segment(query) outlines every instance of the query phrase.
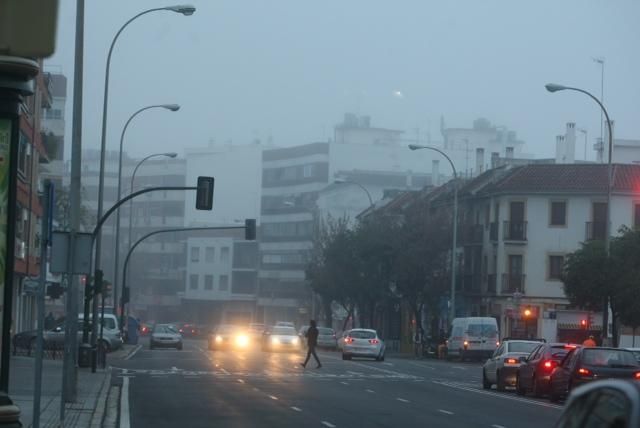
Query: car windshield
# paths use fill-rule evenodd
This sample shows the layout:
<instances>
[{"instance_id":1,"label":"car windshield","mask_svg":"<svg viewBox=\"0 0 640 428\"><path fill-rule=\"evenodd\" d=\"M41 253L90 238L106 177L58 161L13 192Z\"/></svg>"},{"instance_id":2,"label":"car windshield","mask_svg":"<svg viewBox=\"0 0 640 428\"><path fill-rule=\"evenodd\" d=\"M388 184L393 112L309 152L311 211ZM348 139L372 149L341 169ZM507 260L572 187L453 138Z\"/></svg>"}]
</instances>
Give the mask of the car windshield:
<instances>
[{"instance_id":1,"label":"car windshield","mask_svg":"<svg viewBox=\"0 0 640 428\"><path fill-rule=\"evenodd\" d=\"M166 334L175 334L179 333L175 330L175 328L169 325L158 325L153 329L155 335L155 333Z\"/></svg>"},{"instance_id":2,"label":"car windshield","mask_svg":"<svg viewBox=\"0 0 640 428\"><path fill-rule=\"evenodd\" d=\"M349 336L356 339L369 339L376 338L376 334L375 332L360 330L353 330L349 332Z\"/></svg>"},{"instance_id":3,"label":"car windshield","mask_svg":"<svg viewBox=\"0 0 640 428\"><path fill-rule=\"evenodd\" d=\"M271 331L272 335L297 335L295 329L291 327L279 326L275 326Z\"/></svg>"},{"instance_id":4,"label":"car windshield","mask_svg":"<svg viewBox=\"0 0 640 428\"><path fill-rule=\"evenodd\" d=\"M640 366L637 361L632 352L618 349L583 349L582 363L589 366L600 367L627 367L632 368L636 367L640 369Z\"/></svg>"},{"instance_id":5,"label":"car windshield","mask_svg":"<svg viewBox=\"0 0 640 428\"><path fill-rule=\"evenodd\" d=\"M512 352L529 353L535 348L539 345L539 343L521 342L509 342L508 345L508 352Z\"/></svg>"},{"instance_id":6,"label":"car windshield","mask_svg":"<svg viewBox=\"0 0 640 428\"><path fill-rule=\"evenodd\" d=\"M322 335L334 335L335 333L336 332L332 329L324 327L318 327L319 334Z\"/></svg>"}]
</instances>

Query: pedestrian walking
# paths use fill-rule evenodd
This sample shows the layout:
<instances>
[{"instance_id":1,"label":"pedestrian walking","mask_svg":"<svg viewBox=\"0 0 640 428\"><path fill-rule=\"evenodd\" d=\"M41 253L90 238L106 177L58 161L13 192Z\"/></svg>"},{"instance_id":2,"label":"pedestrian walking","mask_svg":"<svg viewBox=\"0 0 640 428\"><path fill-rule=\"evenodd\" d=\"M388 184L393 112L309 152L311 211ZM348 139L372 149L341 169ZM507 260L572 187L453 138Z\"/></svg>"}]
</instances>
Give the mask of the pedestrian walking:
<instances>
[{"instance_id":1,"label":"pedestrian walking","mask_svg":"<svg viewBox=\"0 0 640 428\"><path fill-rule=\"evenodd\" d=\"M302 365L303 368L305 368L312 354L315 359L317 363L317 368L321 368L322 365L316 353L316 349L319 332L315 320L310 320L310 325L305 334L306 339L307 337L307 355L305 361Z\"/></svg>"},{"instance_id":2,"label":"pedestrian walking","mask_svg":"<svg viewBox=\"0 0 640 428\"><path fill-rule=\"evenodd\" d=\"M586 347L596 347L597 345L595 341L595 339L593 335L591 335L583 342L583 346Z\"/></svg>"}]
</instances>

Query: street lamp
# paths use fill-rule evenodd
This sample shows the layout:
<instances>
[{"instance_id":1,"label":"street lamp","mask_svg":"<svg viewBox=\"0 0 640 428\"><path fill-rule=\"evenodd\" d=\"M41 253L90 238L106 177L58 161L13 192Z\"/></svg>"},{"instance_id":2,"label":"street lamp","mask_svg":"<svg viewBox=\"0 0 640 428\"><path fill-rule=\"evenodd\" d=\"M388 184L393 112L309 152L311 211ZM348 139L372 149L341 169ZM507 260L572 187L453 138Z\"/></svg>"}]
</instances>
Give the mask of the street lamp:
<instances>
[{"instance_id":1,"label":"street lamp","mask_svg":"<svg viewBox=\"0 0 640 428\"><path fill-rule=\"evenodd\" d=\"M123 30L131 23L138 18L149 13L160 11L170 11L181 14L185 16L189 16L195 13L195 7L188 5L176 5L157 8L152 8L139 13L131 18L122 25L115 35L111 43L108 53L106 65L104 89L103 102L103 109L101 139L100 158L98 193L97 220L101 219L103 212L104 180L105 168L106 142L106 134L108 111L108 95L111 58L115 44ZM100 269L102 232L100 231L96 239L95 260L94 266L96 270ZM93 306L93 334L92 345L95 345L95 339L97 335L97 324L98 320L97 315L97 299L94 299ZM88 317L88 308L85 306L85 316ZM83 342L86 342L86 337L83 336Z\"/></svg>"},{"instance_id":2,"label":"street lamp","mask_svg":"<svg viewBox=\"0 0 640 428\"><path fill-rule=\"evenodd\" d=\"M371 194L370 193L366 188L366 187L359 183L355 181L342 178L336 178L334 181L335 184L352 184L357 186L361 188L366 194L368 198L370 206L374 206L374 205Z\"/></svg>"},{"instance_id":3,"label":"street lamp","mask_svg":"<svg viewBox=\"0 0 640 428\"><path fill-rule=\"evenodd\" d=\"M138 162L136 166L133 171L130 182L130 192L133 193L134 189L134 182L137 171L142 164L149 159L156 157L161 157L176 158L178 153L172 152L168 152L166 153L158 153L149 155ZM128 244L129 249L132 243L133 215L133 200L131 200L129 208L129 221Z\"/></svg>"},{"instance_id":4,"label":"street lamp","mask_svg":"<svg viewBox=\"0 0 640 428\"><path fill-rule=\"evenodd\" d=\"M553 83L545 84L545 88L552 93L565 90L580 92L588 96L598 104L605 116L609 135L608 150L607 197L606 195L607 206L605 224L605 246L607 258L610 256L610 224L611 212L612 174L612 161L613 141L612 128L610 119L607 110L599 99L587 91L579 88L571 87ZM608 339L608 322L609 300L607 296L604 306L603 317L603 339Z\"/></svg>"},{"instance_id":5,"label":"street lamp","mask_svg":"<svg viewBox=\"0 0 640 428\"><path fill-rule=\"evenodd\" d=\"M119 150L118 176L117 193L117 199L120 199L122 191L122 175L123 147L124 139L128 126L137 115L147 110L158 108L162 108L174 112L180 110L180 105L176 104L162 104L158 105L152 105L141 108L131 115L125 124L121 134ZM114 306L117 307L118 297L119 262L120 250L119 242L120 222L121 219L119 207L116 214L115 237L115 254L113 286L113 296Z\"/></svg>"},{"instance_id":6,"label":"street lamp","mask_svg":"<svg viewBox=\"0 0 640 428\"><path fill-rule=\"evenodd\" d=\"M454 164L451 159L446 153L436 147L413 144L411 144L407 147L412 150L416 150L425 149L435 151L439 153L447 159L452 169L454 177L454 198L453 219L452 244L451 267L451 281L450 290L451 296L450 303L451 301L450 310L450 322L452 322L455 317L455 294L456 272L456 258L458 215L458 186L457 181L458 175Z\"/></svg>"}]
</instances>

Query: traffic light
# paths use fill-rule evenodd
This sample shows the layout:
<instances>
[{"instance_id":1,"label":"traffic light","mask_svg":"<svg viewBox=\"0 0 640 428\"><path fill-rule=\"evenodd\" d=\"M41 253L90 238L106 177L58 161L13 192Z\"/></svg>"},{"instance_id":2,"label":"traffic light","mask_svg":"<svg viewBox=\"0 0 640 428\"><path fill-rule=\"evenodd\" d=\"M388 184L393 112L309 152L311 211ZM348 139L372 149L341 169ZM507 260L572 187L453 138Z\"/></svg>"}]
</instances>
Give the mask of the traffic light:
<instances>
[{"instance_id":1,"label":"traffic light","mask_svg":"<svg viewBox=\"0 0 640 428\"><path fill-rule=\"evenodd\" d=\"M59 284L61 283L50 283L47 287L46 292L47 296L54 300L58 299L62 296L63 292L63 287Z\"/></svg>"},{"instance_id":2,"label":"traffic light","mask_svg":"<svg viewBox=\"0 0 640 428\"><path fill-rule=\"evenodd\" d=\"M214 177L199 176L197 180L196 207L197 210L212 210L213 204L214 181Z\"/></svg>"},{"instance_id":3,"label":"traffic light","mask_svg":"<svg viewBox=\"0 0 640 428\"><path fill-rule=\"evenodd\" d=\"M128 286L125 286L122 291L121 304L127 304L130 300L130 290Z\"/></svg>"},{"instance_id":4,"label":"traffic light","mask_svg":"<svg viewBox=\"0 0 640 428\"><path fill-rule=\"evenodd\" d=\"M103 284L103 271L99 269L98 268L95 272L93 291L94 296L99 294L102 292Z\"/></svg>"},{"instance_id":5,"label":"traffic light","mask_svg":"<svg viewBox=\"0 0 640 428\"><path fill-rule=\"evenodd\" d=\"M256 219L246 219L245 222L245 240L256 240Z\"/></svg>"},{"instance_id":6,"label":"traffic light","mask_svg":"<svg viewBox=\"0 0 640 428\"><path fill-rule=\"evenodd\" d=\"M530 308L526 308L523 313L524 317L526 318L530 318L532 314L532 312Z\"/></svg>"},{"instance_id":7,"label":"traffic light","mask_svg":"<svg viewBox=\"0 0 640 428\"><path fill-rule=\"evenodd\" d=\"M580 325L582 329L586 329L587 327L587 320L585 319L581 319L580 321Z\"/></svg>"}]
</instances>

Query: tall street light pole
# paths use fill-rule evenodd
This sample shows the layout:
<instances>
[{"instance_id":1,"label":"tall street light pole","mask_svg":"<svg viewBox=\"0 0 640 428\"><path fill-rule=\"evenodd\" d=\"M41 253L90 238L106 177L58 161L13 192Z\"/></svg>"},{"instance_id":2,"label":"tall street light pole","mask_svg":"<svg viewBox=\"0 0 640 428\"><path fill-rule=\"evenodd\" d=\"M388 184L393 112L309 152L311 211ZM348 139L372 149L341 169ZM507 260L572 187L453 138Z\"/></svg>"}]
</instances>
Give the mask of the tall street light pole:
<instances>
[{"instance_id":1,"label":"tall street light pole","mask_svg":"<svg viewBox=\"0 0 640 428\"><path fill-rule=\"evenodd\" d=\"M601 86L600 101L604 104L604 79L605 61L605 57L597 57L592 59L593 61L601 66ZM602 142L604 142L603 127L603 114L601 110L600 117L600 129L601 133L600 137Z\"/></svg>"},{"instance_id":2,"label":"tall street light pole","mask_svg":"<svg viewBox=\"0 0 640 428\"><path fill-rule=\"evenodd\" d=\"M613 183L612 164L613 138L610 118L606 109L600 100L586 90L552 83L545 85L547 91L552 93L565 90L580 92L586 95L596 102L605 116L609 135L608 148L608 160L607 183L607 197L606 195L607 206L605 224L605 247L607 259L610 257L610 237L611 201L611 196ZM608 340L608 322L609 300L606 296L603 311L603 341Z\"/></svg>"},{"instance_id":3,"label":"tall street light pole","mask_svg":"<svg viewBox=\"0 0 640 428\"><path fill-rule=\"evenodd\" d=\"M587 158L587 153L588 135L588 131L585 129L581 128L577 130L584 135L584 159L586 162Z\"/></svg>"},{"instance_id":4,"label":"tall street light pole","mask_svg":"<svg viewBox=\"0 0 640 428\"><path fill-rule=\"evenodd\" d=\"M374 206L374 203L371 195L367 188L361 184L355 181L341 178L339 178L334 180L335 185L336 184L350 184L355 185L361 188L366 194L368 198L370 206Z\"/></svg>"},{"instance_id":5,"label":"tall street light pole","mask_svg":"<svg viewBox=\"0 0 640 428\"><path fill-rule=\"evenodd\" d=\"M416 150L425 149L435 151L439 153L447 159L452 169L454 178L454 197L452 237L451 271L451 280L450 291L451 295L450 302L450 316L449 325L455 317L455 295L456 273L456 258L457 238L458 216L458 185L457 181L458 175L454 164L449 156L441 150L434 147L414 144L410 144L408 147L412 150Z\"/></svg>"},{"instance_id":6,"label":"tall street light pole","mask_svg":"<svg viewBox=\"0 0 640 428\"><path fill-rule=\"evenodd\" d=\"M140 109L133 113L127 121L122 131L120 140L119 153L117 195L118 201L122 195L122 171L124 138L129 125L137 115L145 111L156 108L162 108L174 112L179 110L180 106L177 104L163 104L159 105L151 105ZM120 245L120 223L121 221L120 210L119 207L116 214L115 237L115 259L114 266L113 289L113 297L114 307L117 307L118 303L118 292Z\"/></svg>"},{"instance_id":7,"label":"tall street light pole","mask_svg":"<svg viewBox=\"0 0 640 428\"><path fill-rule=\"evenodd\" d=\"M139 13L130 19L118 30L111 43L107 57L104 88L102 125L98 193L97 220L98 222L102 216L103 206L104 184L106 145L106 134L108 111L108 92L109 86L110 64L113 51L115 44L123 30L131 23L138 18L149 13L160 11L170 11L179 13L185 16L190 16L196 11L195 7L188 5L178 5L165 7L149 9ZM94 356L97 336L97 321L98 301L94 298L93 305L92 346ZM97 236L95 254L95 271L99 270L101 266L101 250L102 232L100 231ZM83 341L86 342L86 337L83 337ZM89 315L85 313L85 316Z\"/></svg>"}]
</instances>

